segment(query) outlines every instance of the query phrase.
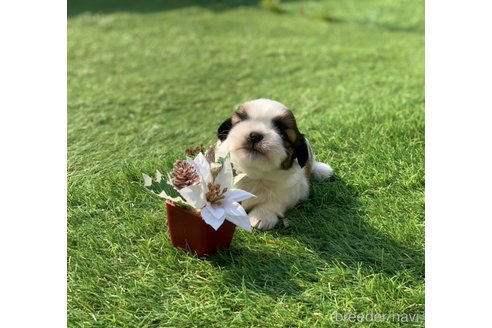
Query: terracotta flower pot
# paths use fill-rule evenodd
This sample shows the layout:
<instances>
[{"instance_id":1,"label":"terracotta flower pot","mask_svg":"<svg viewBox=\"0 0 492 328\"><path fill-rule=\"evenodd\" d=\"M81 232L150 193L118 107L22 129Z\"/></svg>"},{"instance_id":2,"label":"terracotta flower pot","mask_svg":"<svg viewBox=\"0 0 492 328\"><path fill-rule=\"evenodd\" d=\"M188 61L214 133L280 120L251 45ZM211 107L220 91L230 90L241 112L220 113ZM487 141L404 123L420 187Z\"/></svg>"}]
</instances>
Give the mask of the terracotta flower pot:
<instances>
[{"instance_id":1,"label":"terracotta flower pot","mask_svg":"<svg viewBox=\"0 0 492 328\"><path fill-rule=\"evenodd\" d=\"M200 214L183 208L167 200L166 205L169 230L172 244L176 247L186 250L201 258L213 254L219 249L227 248L230 246L236 226L226 219L221 227L216 231L209 225L204 222Z\"/></svg>"}]
</instances>

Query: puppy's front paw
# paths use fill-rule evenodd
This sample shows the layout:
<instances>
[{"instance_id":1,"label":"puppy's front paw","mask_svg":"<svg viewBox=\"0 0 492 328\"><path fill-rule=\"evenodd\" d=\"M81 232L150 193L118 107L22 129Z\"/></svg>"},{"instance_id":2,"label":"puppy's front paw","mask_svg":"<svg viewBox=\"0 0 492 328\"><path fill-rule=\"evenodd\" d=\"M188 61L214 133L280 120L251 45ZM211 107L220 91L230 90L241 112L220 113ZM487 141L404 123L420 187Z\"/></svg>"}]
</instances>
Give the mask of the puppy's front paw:
<instances>
[{"instance_id":1,"label":"puppy's front paw","mask_svg":"<svg viewBox=\"0 0 492 328\"><path fill-rule=\"evenodd\" d=\"M261 230L269 230L273 228L278 222L278 218L276 214L268 210L260 208L254 208L249 214L250 223L254 227Z\"/></svg>"}]
</instances>

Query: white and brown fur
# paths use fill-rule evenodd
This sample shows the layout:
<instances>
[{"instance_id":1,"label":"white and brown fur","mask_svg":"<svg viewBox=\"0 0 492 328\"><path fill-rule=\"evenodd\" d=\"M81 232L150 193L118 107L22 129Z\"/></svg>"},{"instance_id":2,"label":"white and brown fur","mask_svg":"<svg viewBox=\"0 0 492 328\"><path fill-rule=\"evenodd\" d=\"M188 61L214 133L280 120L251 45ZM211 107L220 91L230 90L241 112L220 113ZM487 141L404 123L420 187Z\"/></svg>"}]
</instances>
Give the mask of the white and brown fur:
<instances>
[{"instance_id":1,"label":"white and brown fur","mask_svg":"<svg viewBox=\"0 0 492 328\"><path fill-rule=\"evenodd\" d=\"M243 189L253 194L257 197L241 203L248 213L252 226L262 230L272 229L288 209L296 205L299 200L307 198L309 191L309 180L311 176L321 179L330 177L333 173L332 168L327 164L316 162L308 141L298 129L294 115L287 107L277 101L266 99L256 99L245 103L228 119L220 125L217 132L219 141L215 151L216 159L230 153L232 162L238 174L235 183L236 188Z\"/></svg>"}]
</instances>

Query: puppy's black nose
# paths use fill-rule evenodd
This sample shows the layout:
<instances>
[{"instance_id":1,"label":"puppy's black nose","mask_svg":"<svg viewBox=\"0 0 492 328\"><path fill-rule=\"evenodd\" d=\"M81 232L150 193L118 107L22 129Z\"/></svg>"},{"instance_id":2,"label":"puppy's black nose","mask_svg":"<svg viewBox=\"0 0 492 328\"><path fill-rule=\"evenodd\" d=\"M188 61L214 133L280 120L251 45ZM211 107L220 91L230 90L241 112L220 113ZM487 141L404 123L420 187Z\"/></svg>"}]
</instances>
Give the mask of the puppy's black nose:
<instances>
[{"instance_id":1,"label":"puppy's black nose","mask_svg":"<svg viewBox=\"0 0 492 328\"><path fill-rule=\"evenodd\" d=\"M251 132L249 136L249 140L254 144L259 142L263 139L263 135L259 133L255 132Z\"/></svg>"}]
</instances>

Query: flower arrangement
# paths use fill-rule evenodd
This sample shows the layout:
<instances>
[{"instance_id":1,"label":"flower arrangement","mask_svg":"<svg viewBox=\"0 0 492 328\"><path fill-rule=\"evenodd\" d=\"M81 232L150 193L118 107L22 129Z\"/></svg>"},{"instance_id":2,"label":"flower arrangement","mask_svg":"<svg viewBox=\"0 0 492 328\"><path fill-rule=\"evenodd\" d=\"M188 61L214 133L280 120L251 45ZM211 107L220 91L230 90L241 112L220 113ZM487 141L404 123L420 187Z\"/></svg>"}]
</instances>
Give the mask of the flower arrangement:
<instances>
[{"instance_id":1,"label":"flower arrangement","mask_svg":"<svg viewBox=\"0 0 492 328\"><path fill-rule=\"evenodd\" d=\"M177 160L174 164L172 172L168 176L168 180L164 181L162 173L157 171L154 179L143 173L145 187L158 196L167 200L168 216L168 222L171 234L173 238L172 226L170 220L170 210L174 212L176 206L200 218L217 232L225 223L237 225L250 233L252 229L248 216L239 202L256 196L243 190L233 188L234 174L229 155L214 162L213 148L209 148L205 154L202 153L204 147L196 147L187 151L188 156L199 151L195 158L188 157L184 160ZM209 234L213 235L213 231Z\"/></svg>"}]
</instances>

